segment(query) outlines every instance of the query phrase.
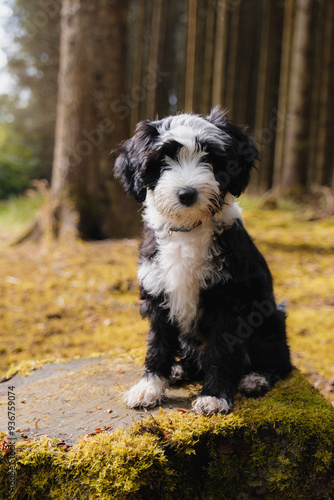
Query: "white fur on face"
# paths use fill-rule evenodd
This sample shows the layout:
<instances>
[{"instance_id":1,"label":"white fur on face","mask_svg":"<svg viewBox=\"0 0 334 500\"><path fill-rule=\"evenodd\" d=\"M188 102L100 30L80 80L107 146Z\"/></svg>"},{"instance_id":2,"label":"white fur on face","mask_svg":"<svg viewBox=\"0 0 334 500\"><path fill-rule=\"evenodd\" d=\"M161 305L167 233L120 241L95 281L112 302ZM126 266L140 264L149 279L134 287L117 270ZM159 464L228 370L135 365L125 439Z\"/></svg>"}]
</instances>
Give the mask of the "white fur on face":
<instances>
[{"instance_id":1,"label":"white fur on face","mask_svg":"<svg viewBox=\"0 0 334 500\"><path fill-rule=\"evenodd\" d=\"M165 392L168 386L168 382L166 379L162 379L156 375L148 375L150 376L145 376L127 392L124 398L124 402L129 408L148 407L152 407L161 402L165 394Z\"/></svg>"},{"instance_id":2,"label":"white fur on face","mask_svg":"<svg viewBox=\"0 0 334 500\"><path fill-rule=\"evenodd\" d=\"M196 138L200 141L209 139L215 143L219 147L223 149L230 145L231 139L228 134L219 129L217 126L207 120L203 117L190 114L181 114L165 119L158 127L161 140L158 144L161 144L167 140L172 139L176 140L180 143L189 147L190 143Z\"/></svg>"},{"instance_id":3,"label":"white fur on face","mask_svg":"<svg viewBox=\"0 0 334 500\"><path fill-rule=\"evenodd\" d=\"M184 146L179 152L176 159L165 158L166 169L162 173L158 182L152 194L153 198L152 201L157 211L168 219L171 225L175 224L179 225L188 226L195 224L211 214L212 210L218 207L220 193L218 181L215 178L211 166L202 160L206 153L196 148L195 141L190 148ZM180 201L178 195L180 189L189 187L198 190L198 197L196 203L190 207L184 206Z\"/></svg>"}]
</instances>

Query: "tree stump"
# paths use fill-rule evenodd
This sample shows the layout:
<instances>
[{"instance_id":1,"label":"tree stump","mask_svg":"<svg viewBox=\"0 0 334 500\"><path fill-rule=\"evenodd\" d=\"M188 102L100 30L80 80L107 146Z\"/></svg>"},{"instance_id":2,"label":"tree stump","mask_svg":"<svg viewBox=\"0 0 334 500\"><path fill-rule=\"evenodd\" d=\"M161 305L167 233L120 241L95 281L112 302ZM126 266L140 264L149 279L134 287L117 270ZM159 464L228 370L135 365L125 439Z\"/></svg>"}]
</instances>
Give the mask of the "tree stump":
<instances>
[{"instance_id":1,"label":"tree stump","mask_svg":"<svg viewBox=\"0 0 334 500\"><path fill-rule=\"evenodd\" d=\"M140 377L143 368L130 362L128 358L107 356L62 363L46 364L27 377L17 375L0 384L0 455L0 498L115 499L146 499L150 498L183 499L247 499L258 498L275 499L334 498L334 411L330 403L296 370L286 379L280 382L264 397L255 399L238 396L233 411L228 415L201 416L191 413L191 402L200 386L192 385L170 388L167 401L161 407L148 410L130 410L123 405L123 393ZM8 428L7 406L8 391L15 394L15 460L10 460L11 449L8 437L4 434ZM10 473L15 474L16 485L12 498L10 494Z\"/></svg>"}]
</instances>

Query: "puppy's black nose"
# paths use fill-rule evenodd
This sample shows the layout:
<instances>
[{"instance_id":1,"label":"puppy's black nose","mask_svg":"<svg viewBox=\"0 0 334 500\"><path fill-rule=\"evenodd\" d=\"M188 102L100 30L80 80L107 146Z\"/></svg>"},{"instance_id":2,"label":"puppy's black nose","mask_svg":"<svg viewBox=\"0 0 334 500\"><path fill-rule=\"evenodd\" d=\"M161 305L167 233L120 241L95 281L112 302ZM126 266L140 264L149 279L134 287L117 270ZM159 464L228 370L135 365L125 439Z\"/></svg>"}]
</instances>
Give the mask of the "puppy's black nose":
<instances>
[{"instance_id":1,"label":"puppy's black nose","mask_svg":"<svg viewBox=\"0 0 334 500\"><path fill-rule=\"evenodd\" d=\"M185 187L187 188L181 188L178 193L178 196L181 203L186 206L191 206L196 202L198 195L198 193L196 189L189 187Z\"/></svg>"}]
</instances>

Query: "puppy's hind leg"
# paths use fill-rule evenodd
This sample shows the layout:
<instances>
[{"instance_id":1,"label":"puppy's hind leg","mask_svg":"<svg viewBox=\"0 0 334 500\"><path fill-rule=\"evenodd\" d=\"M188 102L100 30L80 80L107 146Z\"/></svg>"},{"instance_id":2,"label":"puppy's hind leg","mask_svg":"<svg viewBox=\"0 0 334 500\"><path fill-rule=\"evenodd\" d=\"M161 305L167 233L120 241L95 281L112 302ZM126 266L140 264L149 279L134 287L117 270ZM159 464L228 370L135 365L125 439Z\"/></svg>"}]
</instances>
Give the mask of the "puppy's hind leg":
<instances>
[{"instance_id":1,"label":"puppy's hind leg","mask_svg":"<svg viewBox=\"0 0 334 500\"><path fill-rule=\"evenodd\" d=\"M238 386L239 391L250 397L262 396L271 389L271 383L268 376L252 372L244 376Z\"/></svg>"},{"instance_id":2,"label":"puppy's hind leg","mask_svg":"<svg viewBox=\"0 0 334 500\"><path fill-rule=\"evenodd\" d=\"M238 387L241 391L251 396L256 395L261 395L268 391L277 381L286 377L292 370L289 347L287 343L285 325L285 312L281 309L276 309L270 316L266 318L260 328L254 331L249 340L249 348L248 352L250 360L250 368L252 372L245 376Z\"/></svg>"},{"instance_id":3,"label":"puppy's hind leg","mask_svg":"<svg viewBox=\"0 0 334 500\"><path fill-rule=\"evenodd\" d=\"M286 377L292 369L288 344L287 343L285 327L285 312L281 309L276 309L273 314L266 319L260 329L254 332L250 338L249 351L250 365L252 372L244 376L239 385L239 390L249 396L260 396L266 393L277 381Z\"/></svg>"}]
</instances>

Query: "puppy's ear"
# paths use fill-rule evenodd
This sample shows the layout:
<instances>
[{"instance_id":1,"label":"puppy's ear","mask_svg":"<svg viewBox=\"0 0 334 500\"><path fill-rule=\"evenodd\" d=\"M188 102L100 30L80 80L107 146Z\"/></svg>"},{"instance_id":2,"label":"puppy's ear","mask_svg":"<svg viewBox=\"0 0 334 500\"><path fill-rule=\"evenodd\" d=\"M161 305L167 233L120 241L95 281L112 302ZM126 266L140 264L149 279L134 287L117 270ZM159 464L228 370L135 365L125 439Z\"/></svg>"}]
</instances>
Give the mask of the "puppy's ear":
<instances>
[{"instance_id":1,"label":"puppy's ear","mask_svg":"<svg viewBox=\"0 0 334 500\"><path fill-rule=\"evenodd\" d=\"M255 168L255 161L259 158L259 154L252 137L248 133L246 127L238 127L229 123L227 131L232 139L230 146L226 149L227 157L226 171L229 177L228 189L231 194L237 197L241 195L245 191L250 179L250 174L253 167Z\"/></svg>"},{"instance_id":2,"label":"puppy's ear","mask_svg":"<svg viewBox=\"0 0 334 500\"><path fill-rule=\"evenodd\" d=\"M219 152L218 157L215 163L215 170L216 176L222 187L226 191L237 197L245 190L249 182L251 170L255 166L255 162L259 157L258 151L252 138L249 134L246 127L239 127L229 122L226 118L226 112L217 105L211 112L207 119L218 127L224 134L227 139L227 143L224 151Z\"/></svg>"},{"instance_id":3,"label":"puppy's ear","mask_svg":"<svg viewBox=\"0 0 334 500\"><path fill-rule=\"evenodd\" d=\"M211 110L210 115L207 116L207 120L214 124L215 125L222 130L223 130L226 124L227 120L227 110L223 109L220 105L216 106Z\"/></svg>"},{"instance_id":4,"label":"puppy's ear","mask_svg":"<svg viewBox=\"0 0 334 500\"><path fill-rule=\"evenodd\" d=\"M111 153L117 157L114 167L114 176L120 180L126 192L138 203L142 203L146 197L146 184L143 178L144 171L155 141L159 134L157 128L158 122L151 122L147 120L138 123L135 135L130 139L122 143L117 149Z\"/></svg>"}]
</instances>

